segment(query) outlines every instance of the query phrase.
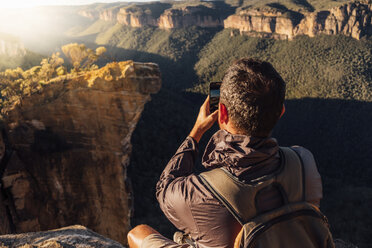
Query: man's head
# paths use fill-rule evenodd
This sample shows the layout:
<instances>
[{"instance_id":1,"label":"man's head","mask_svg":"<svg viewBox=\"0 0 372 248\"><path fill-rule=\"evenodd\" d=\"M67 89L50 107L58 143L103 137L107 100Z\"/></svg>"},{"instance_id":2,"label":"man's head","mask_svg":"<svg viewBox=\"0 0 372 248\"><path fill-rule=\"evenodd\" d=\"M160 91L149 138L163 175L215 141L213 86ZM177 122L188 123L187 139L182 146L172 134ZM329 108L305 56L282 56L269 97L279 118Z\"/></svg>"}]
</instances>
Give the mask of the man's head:
<instances>
[{"instance_id":1,"label":"man's head","mask_svg":"<svg viewBox=\"0 0 372 248\"><path fill-rule=\"evenodd\" d=\"M283 112L283 106L285 95L285 82L270 63L254 59L243 58L234 62L226 71L223 79L220 91L220 97L219 116L218 121L221 128L229 122L238 133L252 136L265 137L269 135Z\"/></svg>"}]
</instances>

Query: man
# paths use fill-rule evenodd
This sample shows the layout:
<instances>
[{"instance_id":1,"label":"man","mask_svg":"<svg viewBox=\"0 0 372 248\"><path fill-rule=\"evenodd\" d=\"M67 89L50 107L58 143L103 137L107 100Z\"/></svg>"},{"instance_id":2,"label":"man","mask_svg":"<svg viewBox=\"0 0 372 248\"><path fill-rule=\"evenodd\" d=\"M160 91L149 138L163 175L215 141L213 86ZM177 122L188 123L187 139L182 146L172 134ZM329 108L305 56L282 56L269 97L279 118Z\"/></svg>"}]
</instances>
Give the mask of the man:
<instances>
[{"instance_id":1,"label":"man","mask_svg":"<svg viewBox=\"0 0 372 248\"><path fill-rule=\"evenodd\" d=\"M166 166L157 184L156 193L160 206L167 218L180 230L190 235L197 247L234 247L234 241L242 226L238 222L222 203L208 189L194 171L194 163L198 153L198 143L203 135L213 124L217 119L220 129L211 138L204 152L202 163L207 170L223 167L240 181L247 182L274 172L280 165L281 159L277 142L271 135L272 130L279 119L284 113L285 82L270 63L244 58L233 63L225 72L220 91L219 110L209 114L209 97L202 106L193 129ZM306 201L319 207L322 191L321 179L316 167L312 154L304 148L296 146L293 148L302 159L305 171ZM182 247L165 238L149 227L142 224L129 233L128 238L131 247L138 245L144 247ZM280 204L276 191L271 191L262 197L260 204L265 207L275 207Z\"/></svg>"}]
</instances>

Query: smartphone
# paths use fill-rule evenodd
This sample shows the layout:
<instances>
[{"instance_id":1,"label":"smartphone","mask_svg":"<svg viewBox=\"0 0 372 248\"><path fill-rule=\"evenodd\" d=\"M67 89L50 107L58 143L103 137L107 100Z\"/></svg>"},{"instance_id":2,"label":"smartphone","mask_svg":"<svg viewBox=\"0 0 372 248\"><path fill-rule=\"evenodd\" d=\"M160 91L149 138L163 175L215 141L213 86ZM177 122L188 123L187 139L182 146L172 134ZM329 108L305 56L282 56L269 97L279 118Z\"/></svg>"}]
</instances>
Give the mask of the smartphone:
<instances>
[{"instance_id":1,"label":"smartphone","mask_svg":"<svg viewBox=\"0 0 372 248\"><path fill-rule=\"evenodd\" d=\"M222 82L211 82L210 85L209 89L210 107L210 113L212 113L216 110L218 109L218 105L220 96L220 87Z\"/></svg>"}]
</instances>

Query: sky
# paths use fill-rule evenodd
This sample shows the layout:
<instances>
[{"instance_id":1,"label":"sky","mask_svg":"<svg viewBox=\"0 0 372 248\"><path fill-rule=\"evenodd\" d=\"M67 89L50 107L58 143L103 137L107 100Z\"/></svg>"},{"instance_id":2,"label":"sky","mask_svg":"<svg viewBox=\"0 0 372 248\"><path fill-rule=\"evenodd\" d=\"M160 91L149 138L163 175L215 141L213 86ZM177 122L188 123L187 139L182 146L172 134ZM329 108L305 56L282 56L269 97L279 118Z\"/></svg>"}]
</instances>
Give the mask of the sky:
<instances>
[{"instance_id":1,"label":"sky","mask_svg":"<svg viewBox=\"0 0 372 248\"><path fill-rule=\"evenodd\" d=\"M80 5L89 4L97 2L107 3L114 2L120 2L117 0L66 0L0 0L0 8L25 8L38 6L47 5ZM130 0L130 2L139 2L148 1L150 0ZM129 1L127 0L120 0L123 1Z\"/></svg>"}]
</instances>

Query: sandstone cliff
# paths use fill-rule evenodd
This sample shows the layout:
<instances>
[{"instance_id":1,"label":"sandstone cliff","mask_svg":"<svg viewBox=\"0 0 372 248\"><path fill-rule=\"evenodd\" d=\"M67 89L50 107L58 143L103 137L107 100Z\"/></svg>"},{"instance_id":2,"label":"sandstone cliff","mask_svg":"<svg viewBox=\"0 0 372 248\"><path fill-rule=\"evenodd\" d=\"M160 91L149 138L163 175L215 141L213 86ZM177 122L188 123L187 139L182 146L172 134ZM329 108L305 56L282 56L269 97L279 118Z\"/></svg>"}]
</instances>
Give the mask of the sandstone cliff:
<instances>
[{"instance_id":1,"label":"sandstone cliff","mask_svg":"<svg viewBox=\"0 0 372 248\"><path fill-rule=\"evenodd\" d=\"M243 10L239 12L239 14L229 16L224 22L224 27L227 28L239 29L241 34L246 34L252 36L269 37L281 39L292 39L294 35L294 27L298 21L294 17L288 16L285 12L277 10L260 10L254 9L252 10Z\"/></svg>"},{"instance_id":2,"label":"sandstone cliff","mask_svg":"<svg viewBox=\"0 0 372 248\"><path fill-rule=\"evenodd\" d=\"M155 2L157 3L141 4L132 4L132 5L120 8L113 8L101 10L98 14L93 11L80 11L79 14L89 18L98 18L107 21L116 21L120 24L135 27L152 26L166 29L192 26L209 27L223 26L223 17L219 15L218 11L215 9L213 4L208 4L211 6L207 6L202 4L190 6L176 7L173 8L171 4L167 3L163 3Z\"/></svg>"},{"instance_id":3,"label":"sandstone cliff","mask_svg":"<svg viewBox=\"0 0 372 248\"><path fill-rule=\"evenodd\" d=\"M222 26L223 22L219 16L213 15L213 9L207 7L202 5L197 6L188 6L180 8L166 10L159 18L159 28L163 28L165 29L186 27L190 26L209 27L213 27Z\"/></svg>"},{"instance_id":4,"label":"sandstone cliff","mask_svg":"<svg viewBox=\"0 0 372 248\"><path fill-rule=\"evenodd\" d=\"M117 15L117 22L120 24L127 26L137 27L148 26L157 26L157 21L151 14L151 12L147 12L142 9L138 9L134 10L131 8L122 8Z\"/></svg>"},{"instance_id":5,"label":"sandstone cliff","mask_svg":"<svg viewBox=\"0 0 372 248\"><path fill-rule=\"evenodd\" d=\"M372 3L366 3L354 2L338 7L333 8L329 11L324 11L308 14L295 29L296 35L304 34L312 37L319 34L343 34L358 39L364 36L368 36L372 35Z\"/></svg>"},{"instance_id":6,"label":"sandstone cliff","mask_svg":"<svg viewBox=\"0 0 372 248\"><path fill-rule=\"evenodd\" d=\"M243 10L236 14L228 17L224 22L224 27L229 28L238 29L240 33L252 36L265 37L270 37L280 39L291 39L298 35L307 35L311 37L321 34L343 34L358 39L364 36L368 36L372 35L372 4L369 2L357 2L345 4L339 7L335 7L328 11L323 11L307 13L295 15L289 15L294 12L275 10L262 10L258 9L248 10Z\"/></svg>"},{"instance_id":7,"label":"sandstone cliff","mask_svg":"<svg viewBox=\"0 0 372 248\"><path fill-rule=\"evenodd\" d=\"M126 243L126 234L130 226L129 219L131 215L131 187L126 175L131 149L130 139L146 102L150 100L150 93L156 93L160 88L161 82L159 68L155 63L137 63L129 62L111 63L100 69L73 76L57 78L40 92L24 98L3 110L3 143L0 147L1 160L0 167L0 234L47 230L69 225L80 224L115 240Z\"/></svg>"},{"instance_id":8,"label":"sandstone cliff","mask_svg":"<svg viewBox=\"0 0 372 248\"><path fill-rule=\"evenodd\" d=\"M12 36L7 34L1 33L0 34L0 56L3 55L12 57L15 56L23 56L26 54L26 50L22 42L15 37Z\"/></svg>"},{"instance_id":9,"label":"sandstone cliff","mask_svg":"<svg viewBox=\"0 0 372 248\"><path fill-rule=\"evenodd\" d=\"M78 11L78 14L84 17L91 19L95 19L99 18L100 14L99 11L95 10L82 10Z\"/></svg>"},{"instance_id":10,"label":"sandstone cliff","mask_svg":"<svg viewBox=\"0 0 372 248\"><path fill-rule=\"evenodd\" d=\"M117 15L120 9L120 7L114 7L116 8L111 8L103 10L99 12L99 19L106 21L117 21Z\"/></svg>"}]
</instances>

